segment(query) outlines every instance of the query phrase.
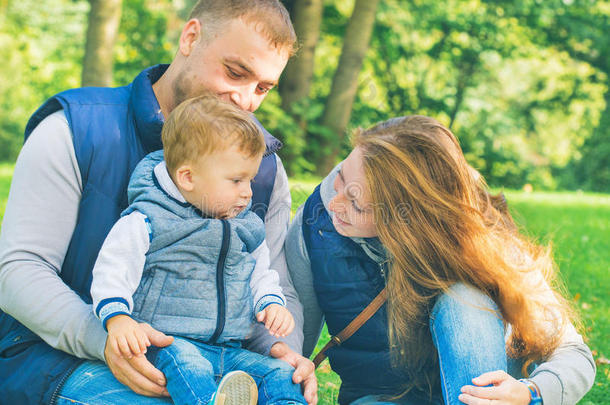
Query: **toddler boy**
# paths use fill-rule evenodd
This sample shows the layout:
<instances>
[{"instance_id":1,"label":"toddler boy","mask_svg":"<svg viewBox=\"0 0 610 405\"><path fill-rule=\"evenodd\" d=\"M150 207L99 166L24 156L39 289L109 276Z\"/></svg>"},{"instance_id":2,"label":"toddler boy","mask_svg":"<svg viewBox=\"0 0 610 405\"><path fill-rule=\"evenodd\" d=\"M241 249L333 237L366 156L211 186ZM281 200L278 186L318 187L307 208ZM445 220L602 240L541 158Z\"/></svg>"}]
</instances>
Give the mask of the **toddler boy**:
<instances>
[{"instance_id":1,"label":"toddler boy","mask_svg":"<svg viewBox=\"0 0 610 405\"><path fill-rule=\"evenodd\" d=\"M128 188L129 206L107 236L94 267L91 290L94 310L108 332L108 344L115 352L127 357L146 354L166 376L168 391L175 404L255 405L258 397L261 404L306 404L298 385L292 382L293 369L288 363L245 350L241 347L257 319L275 336L285 336L293 330L294 320L286 308L277 273L269 268L269 251L264 238L264 223L250 208L252 193L250 183L257 173L265 148L263 134L247 113L210 95L204 95L184 102L173 110L164 125L162 135L164 150L151 153L138 164L133 173ZM146 350L150 343L138 322L149 323L153 328L175 337L173 344L165 348Z\"/></svg>"}]
</instances>

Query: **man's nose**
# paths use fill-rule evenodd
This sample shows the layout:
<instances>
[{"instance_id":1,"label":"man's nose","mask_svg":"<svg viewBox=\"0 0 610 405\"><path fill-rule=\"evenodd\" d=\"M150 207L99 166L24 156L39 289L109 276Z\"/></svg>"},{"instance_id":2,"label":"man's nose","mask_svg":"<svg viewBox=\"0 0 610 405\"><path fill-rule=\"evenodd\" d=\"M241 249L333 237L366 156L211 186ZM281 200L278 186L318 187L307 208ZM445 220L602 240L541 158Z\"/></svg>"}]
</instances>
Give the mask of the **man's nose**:
<instances>
[{"instance_id":1,"label":"man's nose","mask_svg":"<svg viewBox=\"0 0 610 405\"><path fill-rule=\"evenodd\" d=\"M253 106L253 91L250 86L246 87L244 86L232 92L230 97L232 102L236 105L243 110L247 111L252 112L257 108Z\"/></svg>"}]
</instances>

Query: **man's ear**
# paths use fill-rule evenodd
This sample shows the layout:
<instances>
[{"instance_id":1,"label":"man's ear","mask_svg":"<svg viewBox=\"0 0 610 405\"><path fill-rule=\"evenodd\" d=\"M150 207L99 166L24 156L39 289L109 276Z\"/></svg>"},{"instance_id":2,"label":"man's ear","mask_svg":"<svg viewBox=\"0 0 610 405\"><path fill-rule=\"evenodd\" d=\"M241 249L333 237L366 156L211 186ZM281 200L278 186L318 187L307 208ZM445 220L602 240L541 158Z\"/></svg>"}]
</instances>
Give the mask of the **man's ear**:
<instances>
[{"instance_id":1,"label":"man's ear","mask_svg":"<svg viewBox=\"0 0 610 405\"><path fill-rule=\"evenodd\" d=\"M190 165L181 165L175 172L175 178L176 184L179 188L189 192L193 191L194 187L193 178L193 173L192 169Z\"/></svg>"},{"instance_id":2,"label":"man's ear","mask_svg":"<svg viewBox=\"0 0 610 405\"><path fill-rule=\"evenodd\" d=\"M186 23L183 29L180 37L179 46L179 51L183 56L188 57L192 52L194 48L198 42L197 42L201 35L201 24L199 20L195 18L193 18Z\"/></svg>"}]
</instances>

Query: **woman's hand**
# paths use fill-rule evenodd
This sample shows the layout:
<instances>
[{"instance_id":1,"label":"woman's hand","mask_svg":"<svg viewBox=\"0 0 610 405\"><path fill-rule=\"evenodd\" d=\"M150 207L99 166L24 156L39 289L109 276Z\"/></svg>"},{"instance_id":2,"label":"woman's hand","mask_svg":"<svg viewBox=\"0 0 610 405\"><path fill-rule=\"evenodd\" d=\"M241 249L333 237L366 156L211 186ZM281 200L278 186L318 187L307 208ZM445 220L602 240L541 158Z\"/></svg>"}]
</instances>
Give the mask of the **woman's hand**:
<instances>
[{"instance_id":1,"label":"woman's hand","mask_svg":"<svg viewBox=\"0 0 610 405\"><path fill-rule=\"evenodd\" d=\"M165 387L166 382L165 377L162 372L157 369L149 362L145 356L134 356L130 358L126 358L115 352L107 340L104 353L107 364L114 376L123 384L130 388L138 394L153 397L170 396ZM169 345L173 342L173 338L153 329L150 325L143 323L140 326L148 338L151 344L158 347L164 347Z\"/></svg>"},{"instance_id":2,"label":"woman's hand","mask_svg":"<svg viewBox=\"0 0 610 405\"><path fill-rule=\"evenodd\" d=\"M313 362L292 350L283 342L276 342L271 348L270 353L271 357L283 360L292 365L295 369L293 376L293 383L302 384L303 390L303 394L309 405L316 405L318 401L317 390L317 380L315 374L315 368Z\"/></svg>"},{"instance_id":3,"label":"woman's hand","mask_svg":"<svg viewBox=\"0 0 610 405\"><path fill-rule=\"evenodd\" d=\"M505 372L500 370L482 374L471 381L476 385L466 385L461 388L462 393L458 398L462 403L470 405L528 405L531 400L530 392L526 385L520 382ZM484 387L492 383L493 387Z\"/></svg>"}]
</instances>

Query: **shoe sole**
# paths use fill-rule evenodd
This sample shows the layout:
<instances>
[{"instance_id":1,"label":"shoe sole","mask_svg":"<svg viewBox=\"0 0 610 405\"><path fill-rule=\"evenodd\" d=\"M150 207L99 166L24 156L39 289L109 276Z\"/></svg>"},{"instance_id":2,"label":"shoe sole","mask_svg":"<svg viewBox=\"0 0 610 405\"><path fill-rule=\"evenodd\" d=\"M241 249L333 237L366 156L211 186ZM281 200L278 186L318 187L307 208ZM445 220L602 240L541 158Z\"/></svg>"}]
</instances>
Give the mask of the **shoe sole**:
<instances>
[{"instance_id":1,"label":"shoe sole","mask_svg":"<svg viewBox=\"0 0 610 405\"><path fill-rule=\"evenodd\" d=\"M219 384L214 405L256 405L258 397L258 388L255 382L251 376L245 372L237 370L226 374L222 379Z\"/></svg>"}]
</instances>

